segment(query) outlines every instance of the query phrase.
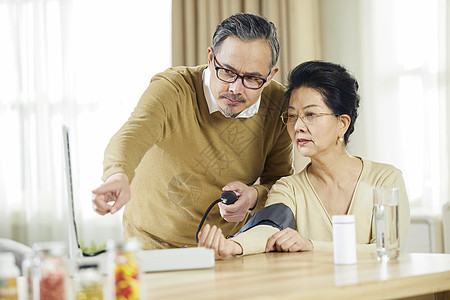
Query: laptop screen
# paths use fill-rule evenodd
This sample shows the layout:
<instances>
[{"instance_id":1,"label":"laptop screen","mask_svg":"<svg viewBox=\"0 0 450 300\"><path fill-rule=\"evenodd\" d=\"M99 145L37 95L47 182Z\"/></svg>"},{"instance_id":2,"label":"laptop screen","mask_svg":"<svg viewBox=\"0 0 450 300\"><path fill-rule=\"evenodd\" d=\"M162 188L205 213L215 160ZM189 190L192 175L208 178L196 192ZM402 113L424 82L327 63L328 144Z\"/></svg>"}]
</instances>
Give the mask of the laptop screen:
<instances>
[{"instance_id":1,"label":"laptop screen","mask_svg":"<svg viewBox=\"0 0 450 300\"><path fill-rule=\"evenodd\" d=\"M68 241L69 245L69 258L74 258L78 257L80 246L78 238L78 234L76 226L75 215L74 201L73 192L72 175L70 151L70 144L69 129L67 126L63 125L62 129L63 133L64 152L65 160L65 169L66 181L68 204L68 229L69 237Z\"/></svg>"}]
</instances>

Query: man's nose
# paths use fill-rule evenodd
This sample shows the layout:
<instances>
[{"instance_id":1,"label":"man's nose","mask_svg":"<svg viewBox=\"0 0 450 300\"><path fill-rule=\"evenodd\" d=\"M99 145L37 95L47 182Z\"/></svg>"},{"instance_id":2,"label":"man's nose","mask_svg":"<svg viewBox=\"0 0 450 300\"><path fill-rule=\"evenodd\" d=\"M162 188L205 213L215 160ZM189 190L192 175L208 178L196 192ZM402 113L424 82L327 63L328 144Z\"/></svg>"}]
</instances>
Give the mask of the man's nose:
<instances>
[{"instance_id":1,"label":"man's nose","mask_svg":"<svg viewBox=\"0 0 450 300\"><path fill-rule=\"evenodd\" d=\"M229 90L237 94L241 93L243 92L245 88L243 84L242 78L238 77L237 80L232 83L230 83Z\"/></svg>"}]
</instances>

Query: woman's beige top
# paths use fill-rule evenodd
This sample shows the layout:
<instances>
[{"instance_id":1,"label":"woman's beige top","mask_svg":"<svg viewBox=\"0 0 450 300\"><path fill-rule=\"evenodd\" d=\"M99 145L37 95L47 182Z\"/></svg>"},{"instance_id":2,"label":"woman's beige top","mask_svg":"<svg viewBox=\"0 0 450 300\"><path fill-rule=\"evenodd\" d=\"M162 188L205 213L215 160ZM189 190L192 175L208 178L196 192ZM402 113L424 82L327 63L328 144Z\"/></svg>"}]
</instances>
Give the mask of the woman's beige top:
<instances>
[{"instance_id":1,"label":"woman's beige top","mask_svg":"<svg viewBox=\"0 0 450 300\"><path fill-rule=\"evenodd\" d=\"M410 220L409 203L402 174L400 170L388 164L377 163L363 158L363 169L352 198L348 213L355 215L357 251L375 251L375 243L376 239L373 221L373 187L399 187L399 233L401 248L405 246ZM297 231L304 237L312 241L315 251L321 250L332 251L333 247L332 240L332 220L309 180L306 166L300 173L280 179L272 188L265 206L280 202L286 204L293 212L296 219ZM248 254L264 252L267 241L279 229L266 225L261 225L253 228L233 238L237 242L243 247L243 254Z\"/></svg>"}]
</instances>

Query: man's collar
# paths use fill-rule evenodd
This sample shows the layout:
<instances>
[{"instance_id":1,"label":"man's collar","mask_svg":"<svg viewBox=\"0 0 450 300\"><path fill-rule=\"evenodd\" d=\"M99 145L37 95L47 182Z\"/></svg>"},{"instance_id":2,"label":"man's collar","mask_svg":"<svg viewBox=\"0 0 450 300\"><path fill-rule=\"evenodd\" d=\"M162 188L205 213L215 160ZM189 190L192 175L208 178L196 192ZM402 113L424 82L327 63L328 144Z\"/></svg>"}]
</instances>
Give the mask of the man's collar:
<instances>
[{"instance_id":1,"label":"man's collar","mask_svg":"<svg viewBox=\"0 0 450 300\"><path fill-rule=\"evenodd\" d=\"M213 112L220 111L224 116L228 117L222 111L212 93L210 86L210 82L211 72L208 67L204 69L202 76L204 95L206 99L208 106L210 114L215 113ZM247 118L251 117L257 113L259 109L261 97L260 95L256 103L245 109L234 118Z\"/></svg>"}]
</instances>

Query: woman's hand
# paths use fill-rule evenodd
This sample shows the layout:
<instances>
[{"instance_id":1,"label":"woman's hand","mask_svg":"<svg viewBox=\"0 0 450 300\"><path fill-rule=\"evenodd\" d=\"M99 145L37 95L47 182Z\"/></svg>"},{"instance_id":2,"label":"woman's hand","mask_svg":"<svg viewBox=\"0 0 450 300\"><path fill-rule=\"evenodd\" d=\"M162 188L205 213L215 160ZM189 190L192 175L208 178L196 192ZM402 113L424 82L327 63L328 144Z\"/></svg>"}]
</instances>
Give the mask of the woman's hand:
<instances>
[{"instance_id":1,"label":"woman's hand","mask_svg":"<svg viewBox=\"0 0 450 300\"><path fill-rule=\"evenodd\" d=\"M274 234L267 242L265 252L275 251L284 252L289 252L310 251L314 249L312 242L300 235L297 231L290 228L287 228Z\"/></svg>"},{"instance_id":2,"label":"woman's hand","mask_svg":"<svg viewBox=\"0 0 450 300\"><path fill-rule=\"evenodd\" d=\"M222 233L221 229L214 226L212 227L208 224L206 224L203 230L199 232L198 236L199 240L199 247L204 247L214 249L215 253L215 259L225 258L233 255L237 255L242 254L243 251L241 246L237 243L231 240L226 239Z\"/></svg>"}]
</instances>

